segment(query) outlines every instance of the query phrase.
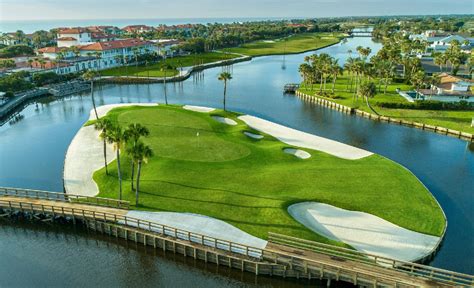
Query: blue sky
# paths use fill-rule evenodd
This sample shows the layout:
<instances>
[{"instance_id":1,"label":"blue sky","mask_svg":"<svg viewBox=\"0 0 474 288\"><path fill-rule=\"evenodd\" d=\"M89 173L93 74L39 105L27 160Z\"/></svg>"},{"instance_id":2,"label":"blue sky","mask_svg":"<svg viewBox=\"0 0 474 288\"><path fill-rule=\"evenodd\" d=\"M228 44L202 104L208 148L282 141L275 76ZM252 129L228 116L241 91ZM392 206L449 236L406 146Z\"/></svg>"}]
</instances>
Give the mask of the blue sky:
<instances>
[{"instance_id":1,"label":"blue sky","mask_svg":"<svg viewBox=\"0 0 474 288\"><path fill-rule=\"evenodd\" d=\"M242 18L255 17L315 17L375 15L414 14L474 14L474 0L0 0L0 17L4 20L75 19L107 19L130 18L227 18L238 17Z\"/></svg>"}]
</instances>

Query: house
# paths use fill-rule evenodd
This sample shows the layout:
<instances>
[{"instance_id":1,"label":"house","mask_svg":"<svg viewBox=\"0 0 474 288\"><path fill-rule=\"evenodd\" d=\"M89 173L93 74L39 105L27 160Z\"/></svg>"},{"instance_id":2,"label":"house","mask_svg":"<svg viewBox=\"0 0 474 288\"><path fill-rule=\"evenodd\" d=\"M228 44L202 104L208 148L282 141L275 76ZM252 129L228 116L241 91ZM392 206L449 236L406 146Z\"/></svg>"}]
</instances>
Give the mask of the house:
<instances>
[{"instance_id":1,"label":"house","mask_svg":"<svg viewBox=\"0 0 474 288\"><path fill-rule=\"evenodd\" d=\"M91 32L84 28L78 27L73 28L63 28L58 30L57 35L57 43L58 47L68 47L80 45L85 44L92 42L91 36Z\"/></svg>"},{"instance_id":2,"label":"house","mask_svg":"<svg viewBox=\"0 0 474 288\"><path fill-rule=\"evenodd\" d=\"M103 25L101 26L90 26L86 27L90 32L95 33L101 32L106 34L113 35L119 35L123 32L118 27L114 26L109 26Z\"/></svg>"},{"instance_id":3,"label":"house","mask_svg":"<svg viewBox=\"0 0 474 288\"><path fill-rule=\"evenodd\" d=\"M474 86L474 82L471 80L458 77L450 75L446 73L442 73L439 79L439 83L431 86L431 89L421 89L417 90L419 94L428 99L450 101L466 100L470 99L474 100L472 89Z\"/></svg>"},{"instance_id":4,"label":"house","mask_svg":"<svg viewBox=\"0 0 474 288\"><path fill-rule=\"evenodd\" d=\"M69 64L66 66L57 68L54 72L61 74L74 73L90 69L97 70L107 69L121 65L124 63L129 63L135 56L135 51L140 55L157 51L154 43L138 39L131 38L127 39L91 43L83 45L77 45L76 54L71 51L68 47L47 47L38 49L38 53L45 58L59 62ZM58 59L58 55L62 55L62 59Z\"/></svg>"},{"instance_id":5,"label":"house","mask_svg":"<svg viewBox=\"0 0 474 288\"><path fill-rule=\"evenodd\" d=\"M443 52L447 50L452 44L453 41L458 41L460 45L461 50L468 51L470 51L474 45L474 39L472 38L466 38L459 35L449 35L449 36L438 39L432 42L433 43L429 46L436 52Z\"/></svg>"},{"instance_id":6,"label":"house","mask_svg":"<svg viewBox=\"0 0 474 288\"><path fill-rule=\"evenodd\" d=\"M17 37L16 33L4 33L4 34L0 36L0 43L9 46L21 44L21 42Z\"/></svg>"},{"instance_id":7,"label":"house","mask_svg":"<svg viewBox=\"0 0 474 288\"><path fill-rule=\"evenodd\" d=\"M116 36L113 34L109 34L102 32L92 32L91 35L91 41L94 42L104 42L116 40Z\"/></svg>"},{"instance_id":8,"label":"house","mask_svg":"<svg viewBox=\"0 0 474 288\"><path fill-rule=\"evenodd\" d=\"M155 31L155 28L145 25L130 25L120 29L124 32L130 34L134 34L134 33L138 34Z\"/></svg>"},{"instance_id":9,"label":"house","mask_svg":"<svg viewBox=\"0 0 474 288\"><path fill-rule=\"evenodd\" d=\"M150 42L154 43L156 47L156 51L157 51L159 55L167 57L177 56L175 55L179 52L175 50L177 46L178 47L181 42L179 40L175 39L157 39L155 40L150 40Z\"/></svg>"}]
</instances>

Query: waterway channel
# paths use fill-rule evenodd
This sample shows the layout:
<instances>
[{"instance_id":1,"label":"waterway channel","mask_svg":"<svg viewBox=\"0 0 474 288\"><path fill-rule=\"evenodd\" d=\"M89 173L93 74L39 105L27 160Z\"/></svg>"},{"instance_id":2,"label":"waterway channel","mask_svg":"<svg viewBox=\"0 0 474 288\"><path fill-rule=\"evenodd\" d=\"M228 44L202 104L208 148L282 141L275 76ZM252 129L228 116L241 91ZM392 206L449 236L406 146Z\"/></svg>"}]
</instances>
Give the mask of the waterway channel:
<instances>
[{"instance_id":1,"label":"waterway channel","mask_svg":"<svg viewBox=\"0 0 474 288\"><path fill-rule=\"evenodd\" d=\"M231 66L233 78L229 83L227 105L228 109L261 117L294 128L363 148L387 157L407 167L426 185L443 207L449 223L445 240L440 251L430 264L437 267L473 274L474 229L474 145L462 140L417 129L373 121L328 109L282 93L283 84L301 81L297 71L298 66L309 53L293 55L261 57ZM25 223L13 223L4 220L0 225L0 267L9 267L0 271L0 286L32 286L39 283L43 286L60 286L76 284L80 286L141 286L153 284L170 287L224 287L263 285L277 287L297 285L287 280L236 274L227 270L215 272L215 267L207 268L193 262L166 256L122 243L116 243L103 237L67 228L49 227L38 227ZM89 93L58 100L44 99L29 105L21 112L22 118L15 122L7 123L0 128L0 186L5 186L62 191L62 173L65 152L72 138L88 117L91 106ZM205 70L183 82L166 85L169 103L221 107L223 84L216 79L222 67ZM96 101L101 104L136 102L164 102L163 84L119 85L106 84L96 89ZM355 51L358 45L369 46L375 52L381 46L369 38L357 37L321 50L337 58L342 65L349 55L348 50ZM298 285L308 285L300 281ZM21 274L15 270L26 272Z\"/></svg>"}]
</instances>

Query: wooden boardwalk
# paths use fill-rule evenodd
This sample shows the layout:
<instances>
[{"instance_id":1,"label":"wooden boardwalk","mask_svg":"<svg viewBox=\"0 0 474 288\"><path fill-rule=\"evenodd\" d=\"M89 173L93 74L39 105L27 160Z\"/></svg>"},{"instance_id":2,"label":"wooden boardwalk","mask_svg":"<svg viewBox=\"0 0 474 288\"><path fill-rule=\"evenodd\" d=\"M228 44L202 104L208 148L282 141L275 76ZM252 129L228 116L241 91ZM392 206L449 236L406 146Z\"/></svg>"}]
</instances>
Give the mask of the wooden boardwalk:
<instances>
[{"instance_id":1,"label":"wooden boardwalk","mask_svg":"<svg viewBox=\"0 0 474 288\"><path fill-rule=\"evenodd\" d=\"M38 191L27 193L17 191L32 191L0 188L0 216L10 216L20 212L30 217L45 221L61 217L75 223L79 220L90 229L140 243L205 261L227 266L251 273L287 277L328 279L328 281L343 281L370 287L436 287L473 286L474 276L444 270L418 264L399 261L367 254L351 250L277 234L270 233L269 243L265 249L251 247L147 221L126 216L127 210L123 209L124 201L99 198L99 200L90 199L86 202L74 197L66 197L50 196L55 193ZM96 204L101 202L102 206Z\"/></svg>"}]
</instances>

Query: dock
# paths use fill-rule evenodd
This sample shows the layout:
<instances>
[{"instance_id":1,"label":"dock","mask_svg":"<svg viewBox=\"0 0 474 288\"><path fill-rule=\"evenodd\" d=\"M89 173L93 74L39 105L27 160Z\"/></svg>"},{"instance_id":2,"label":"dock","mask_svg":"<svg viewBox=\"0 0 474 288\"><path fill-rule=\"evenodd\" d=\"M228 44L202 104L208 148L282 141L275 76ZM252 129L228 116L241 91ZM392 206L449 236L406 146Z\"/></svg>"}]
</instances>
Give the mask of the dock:
<instances>
[{"instance_id":1,"label":"dock","mask_svg":"<svg viewBox=\"0 0 474 288\"><path fill-rule=\"evenodd\" d=\"M0 217L9 217L26 218L39 221L55 221L59 219L61 223L70 223L74 225L84 225L88 229L138 243L204 261L213 263L259 275L267 275L277 277L290 277L310 279L326 279L329 285L332 281L343 281L368 287L439 287L474 286L474 276L436 268L415 263L405 262L360 252L346 248L338 247L274 233L269 234L267 247L261 249L207 236L152 222L126 216L129 206L127 201L95 197L87 197L56 192L0 187Z\"/></svg>"},{"instance_id":2,"label":"dock","mask_svg":"<svg viewBox=\"0 0 474 288\"><path fill-rule=\"evenodd\" d=\"M283 89L284 93L289 93L294 94L299 89L300 85L301 84L291 83L290 84L286 84Z\"/></svg>"}]
</instances>

